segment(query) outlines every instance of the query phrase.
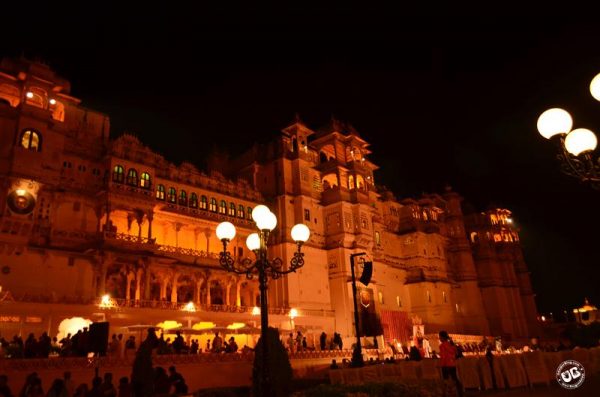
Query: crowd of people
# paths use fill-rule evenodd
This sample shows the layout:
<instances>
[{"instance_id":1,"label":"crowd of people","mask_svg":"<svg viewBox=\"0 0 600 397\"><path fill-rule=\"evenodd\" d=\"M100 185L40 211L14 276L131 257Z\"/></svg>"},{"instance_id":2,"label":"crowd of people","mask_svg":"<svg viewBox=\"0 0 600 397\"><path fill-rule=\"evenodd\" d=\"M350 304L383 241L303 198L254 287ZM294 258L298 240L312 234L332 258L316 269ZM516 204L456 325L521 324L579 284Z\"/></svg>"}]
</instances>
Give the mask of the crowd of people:
<instances>
[{"instance_id":1,"label":"crowd of people","mask_svg":"<svg viewBox=\"0 0 600 397\"><path fill-rule=\"evenodd\" d=\"M105 373L103 377L94 377L89 385L85 383L75 386L72 379L71 372L65 372L62 378L55 379L45 393L42 379L34 372L28 375L23 386L17 394L13 393L8 384L8 377L0 374L0 397L133 397L133 387L128 377L121 377L117 385L113 384L113 374L109 372ZM183 395L188 393L188 388L184 378L173 365L167 371L162 367L155 367L153 383L155 396L163 396Z\"/></svg>"}]
</instances>

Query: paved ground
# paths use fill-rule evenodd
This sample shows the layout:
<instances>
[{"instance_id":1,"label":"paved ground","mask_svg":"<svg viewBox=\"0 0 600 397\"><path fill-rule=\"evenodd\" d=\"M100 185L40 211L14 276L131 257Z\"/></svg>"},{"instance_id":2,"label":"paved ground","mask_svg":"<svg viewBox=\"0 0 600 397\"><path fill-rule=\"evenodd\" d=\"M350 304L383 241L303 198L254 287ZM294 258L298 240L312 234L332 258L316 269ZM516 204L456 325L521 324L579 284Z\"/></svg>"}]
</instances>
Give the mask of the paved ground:
<instances>
[{"instance_id":1,"label":"paved ground","mask_svg":"<svg viewBox=\"0 0 600 397\"><path fill-rule=\"evenodd\" d=\"M586 378L583 385L579 388L574 390L568 390L561 387L556 383L550 387L542 386L537 386L532 389L526 388L522 388L510 390L480 392L476 391L467 391L466 396L471 397L479 396L480 397L537 397L596 397L600 396L600 376L596 376L593 378Z\"/></svg>"}]
</instances>

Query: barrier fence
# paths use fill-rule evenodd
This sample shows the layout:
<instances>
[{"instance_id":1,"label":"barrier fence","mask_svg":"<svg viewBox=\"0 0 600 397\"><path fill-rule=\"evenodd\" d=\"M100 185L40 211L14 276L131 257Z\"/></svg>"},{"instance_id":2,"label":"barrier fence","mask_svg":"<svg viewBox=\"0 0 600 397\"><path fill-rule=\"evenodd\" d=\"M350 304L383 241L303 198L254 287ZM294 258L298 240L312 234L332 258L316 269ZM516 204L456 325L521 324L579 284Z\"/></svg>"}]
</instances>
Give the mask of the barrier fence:
<instances>
[{"instance_id":1,"label":"barrier fence","mask_svg":"<svg viewBox=\"0 0 600 397\"><path fill-rule=\"evenodd\" d=\"M590 349L579 349L556 352L531 352L519 354L506 354L494 355L491 361L485 356L467 356L457 360L457 373L465 389L472 389L485 390L496 388L532 387L536 385L550 385L556 382L556 371L560 363L567 360L576 360L582 364L587 375L596 375L600 373L600 346ZM390 382L413 381L421 379L436 380L442 379L441 370L438 365L439 359L424 359L420 361L398 361L392 364L387 363L370 365L360 368L342 368L329 370L329 379L332 384L360 384L370 382Z\"/></svg>"}]
</instances>

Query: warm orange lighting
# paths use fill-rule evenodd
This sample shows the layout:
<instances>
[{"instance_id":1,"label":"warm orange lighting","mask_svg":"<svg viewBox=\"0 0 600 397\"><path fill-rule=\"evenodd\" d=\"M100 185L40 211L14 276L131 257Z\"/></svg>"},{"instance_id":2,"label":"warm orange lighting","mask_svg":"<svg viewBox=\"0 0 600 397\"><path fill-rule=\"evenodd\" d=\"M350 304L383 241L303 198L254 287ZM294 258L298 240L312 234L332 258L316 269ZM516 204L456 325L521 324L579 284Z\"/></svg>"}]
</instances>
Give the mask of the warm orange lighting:
<instances>
[{"instance_id":1,"label":"warm orange lighting","mask_svg":"<svg viewBox=\"0 0 600 397\"><path fill-rule=\"evenodd\" d=\"M55 105L56 104L56 100L53 98L52 99L51 98L49 102L51 105Z\"/></svg>"},{"instance_id":2,"label":"warm orange lighting","mask_svg":"<svg viewBox=\"0 0 600 397\"><path fill-rule=\"evenodd\" d=\"M26 190L24 189L18 189L15 191L18 196L24 196L26 194Z\"/></svg>"},{"instance_id":3,"label":"warm orange lighting","mask_svg":"<svg viewBox=\"0 0 600 397\"><path fill-rule=\"evenodd\" d=\"M170 320L166 320L166 321L159 323L156 325L158 329L159 328L165 330L169 330L181 327L182 325L183 324L176 322L178 321Z\"/></svg>"},{"instance_id":4,"label":"warm orange lighting","mask_svg":"<svg viewBox=\"0 0 600 397\"><path fill-rule=\"evenodd\" d=\"M34 97L34 94L31 92L27 92L26 95L26 97L30 99Z\"/></svg>"},{"instance_id":5,"label":"warm orange lighting","mask_svg":"<svg viewBox=\"0 0 600 397\"><path fill-rule=\"evenodd\" d=\"M109 294L106 294L101 297L101 298L99 306L102 308L109 308L114 306L114 303Z\"/></svg>"},{"instance_id":6,"label":"warm orange lighting","mask_svg":"<svg viewBox=\"0 0 600 397\"><path fill-rule=\"evenodd\" d=\"M183 308L182 310L184 311L191 312L195 312L196 310L196 308L193 302L188 302Z\"/></svg>"},{"instance_id":7,"label":"warm orange lighting","mask_svg":"<svg viewBox=\"0 0 600 397\"><path fill-rule=\"evenodd\" d=\"M227 329L234 330L240 329L245 327L246 325L247 324L243 323L235 322L237 323L233 323L227 326Z\"/></svg>"},{"instance_id":8,"label":"warm orange lighting","mask_svg":"<svg viewBox=\"0 0 600 397\"><path fill-rule=\"evenodd\" d=\"M544 323L546 320L545 316L541 316L541 319Z\"/></svg>"},{"instance_id":9,"label":"warm orange lighting","mask_svg":"<svg viewBox=\"0 0 600 397\"><path fill-rule=\"evenodd\" d=\"M261 313L261 312L260 308L255 306L252 310L252 315L260 315Z\"/></svg>"},{"instance_id":10,"label":"warm orange lighting","mask_svg":"<svg viewBox=\"0 0 600 397\"><path fill-rule=\"evenodd\" d=\"M215 327L216 325L215 323L211 322L200 322L195 324L191 327L195 330L202 330L211 329Z\"/></svg>"},{"instance_id":11,"label":"warm orange lighting","mask_svg":"<svg viewBox=\"0 0 600 397\"><path fill-rule=\"evenodd\" d=\"M294 308L292 308L291 310L290 308L289 316L292 320L293 319L297 317L298 317L298 310Z\"/></svg>"}]
</instances>

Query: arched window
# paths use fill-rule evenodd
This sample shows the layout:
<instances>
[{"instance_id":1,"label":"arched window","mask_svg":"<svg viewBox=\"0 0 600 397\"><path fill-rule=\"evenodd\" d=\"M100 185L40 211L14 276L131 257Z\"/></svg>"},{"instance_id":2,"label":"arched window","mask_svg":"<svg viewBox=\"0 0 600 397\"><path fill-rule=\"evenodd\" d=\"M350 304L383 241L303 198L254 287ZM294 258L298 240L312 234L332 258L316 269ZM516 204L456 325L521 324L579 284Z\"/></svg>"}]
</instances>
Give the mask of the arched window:
<instances>
[{"instance_id":1,"label":"arched window","mask_svg":"<svg viewBox=\"0 0 600 397\"><path fill-rule=\"evenodd\" d=\"M160 184L157 186L156 195L156 199L161 200L165 200L165 189L164 185Z\"/></svg>"},{"instance_id":2,"label":"arched window","mask_svg":"<svg viewBox=\"0 0 600 397\"><path fill-rule=\"evenodd\" d=\"M245 218L245 209L244 205L239 205L238 210L237 216L242 219Z\"/></svg>"},{"instance_id":3,"label":"arched window","mask_svg":"<svg viewBox=\"0 0 600 397\"><path fill-rule=\"evenodd\" d=\"M180 191L179 200L179 205L182 205L187 206L187 193L183 190Z\"/></svg>"},{"instance_id":4,"label":"arched window","mask_svg":"<svg viewBox=\"0 0 600 397\"><path fill-rule=\"evenodd\" d=\"M219 208L219 213L222 214L226 214L227 210L227 204L225 200L221 200Z\"/></svg>"},{"instance_id":5,"label":"arched window","mask_svg":"<svg viewBox=\"0 0 600 397\"><path fill-rule=\"evenodd\" d=\"M124 168L120 165L116 165L113 170L113 179L112 177L113 182L123 183L124 181Z\"/></svg>"},{"instance_id":6,"label":"arched window","mask_svg":"<svg viewBox=\"0 0 600 397\"><path fill-rule=\"evenodd\" d=\"M172 187L170 187L168 193L168 201L172 203L176 203L177 197L176 189Z\"/></svg>"},{"instance_id":7,"label":"arched window","mask_svg":"<svg viewBox=\"0 0 600 397\"><path fill-rule=\"evenodd\" d=\"M128 185L137 186L138 184L138 174L136 170L132 168L131 168L128 170L126 182Z\"/></svg>"},{"instance_id":8,"label":"arched window","mask_svg":"<svg viewBox=\"0 0 600 397\"><path fill-rule=\"evenodd\" d=\"M216 212L217 210L217 200L215 198L211 198L210 203L209 211Z\"/></svg>"},{"instance_id":9,"label":"arched window","mask_svg":"<svg viewBox=\"0 0 600 397\"><path fill-rule=\"evenodd\" d=\"M348 178L348 188L350 189L354 189L355 187L354 180L354 176L352 175L351 174Z\"/></svg>"},{"instance_id":10,"label":"arched window","mask_svg":"<svg viewBox=\"0 0 600 397\"><path fill-rule=\"evenodd\" d=\"M140 179L140 185L141 187L146 189L150 189L151 185L151 179L149 174L145 172L141 174Z\"/></svg>"},{"instance_id":11,"label":"arched window","mask_svg":"<svg viewBox=\"0 0 600 397\"><path fill-rule=\"evenodd\" d=\"M319 154L319 158L321 163L324 163L328 161L327 154L323 152L320 152Z\"/></svg>"},{"instance_id":12,"label":"arched window","mask_svg":"<svg viewBox=\"0 0 600 397\"><path fill-rule=\"evenodd\" d=\"M236 214L236 205L234 203L230 203L230 206L228 215L233 216L237 215Z\"/></svg>"},{"instance_id":13,"label":"arched window","mask_svg":"<svg viewBox=\"0 0 600 397\"><path fill-rule=\"evenodd\" d=\"M196 193L191 193L190 197L189 206L193 208L197 208L198 206L198 197Z\"/></svg>"},{"instance_id":14,"label":"arched window","mask_svg":"<svg viewBox=\"0 0 600 397\"><path fill-rule=\"evenodd\" d=\"M208 207L208 201L206 196L204 195L201 196L200 208L206 210Z\"/></svg>"},{"instance_id":15,"label":"arched window","mask_svg":"<svg viewBox=\"0 0 600 397\"><path fill-rule=\"evenodd\" d=\"M41 137L39 133L35 131L31 130L26 130L21 134L20 145L26 149L34 151L41 151Z\"/></svg>"},{"instance_id":16,"label":"arched window","mask_svg":"<svg viewBox=\"0 0 600 397\"><path fill-rule=\"evenodd\" d=\"M246 215L248 220L252 220L252 209L251 207L247 207L247 211Z\"/></svg>"},{"instance_id":17,"label":"arched window","mask_svg":"<svg viewBox=\"0 0 600 397\"><path fill-rule=\"evenodd\" d=\"M380 233L379 231L375 231L375 240L377 245L380 245L381 243L380 237Z\"/></svg>"}]
</instances>

